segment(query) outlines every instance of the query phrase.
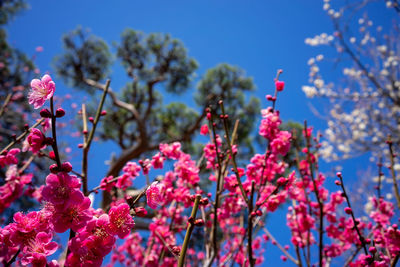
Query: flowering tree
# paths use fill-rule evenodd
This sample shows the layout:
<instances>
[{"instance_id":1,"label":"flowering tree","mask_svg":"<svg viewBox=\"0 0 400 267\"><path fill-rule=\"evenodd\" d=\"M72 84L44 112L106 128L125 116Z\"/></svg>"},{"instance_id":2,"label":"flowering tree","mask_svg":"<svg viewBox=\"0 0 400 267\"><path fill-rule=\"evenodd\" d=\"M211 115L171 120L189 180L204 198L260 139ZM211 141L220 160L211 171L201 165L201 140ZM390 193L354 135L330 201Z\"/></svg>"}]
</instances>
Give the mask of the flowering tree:
<instances>
[{"instance_id":1,"label":"flowering tree","mask_svg":"<svg viewBox=\"0 0 400 267\"><path fill-rule=\"evenodd\" d=\"M238 163L237 157L241 152L235 140L237 132L228 127L229 116L223 100L218 101L218 107L205 109L206 122L200 129L201 134L208 135L211 140L203 147L203 156L196 163L190 154L184 152L179 142L161 143L151 160L139 163L128 160L118 177L105 177L97 188L89 190L85 155L90 149L100 118L108 116L103 110L105 100L110 88L110 80L106 82L95 116L89 125L83 111L84 133L82 173L77 176L70 174L77 171L70 163L64 161L58 150L56 121L63 118L65 111L53 103L55 84L48 74L31 82L32 88L27 100L41 110L40 116L52 120L51 137L33 126L26 131L29 149L34 156L50 148L49 156L55 163L51 165L45 184L32 195L42 205L40 210L27 213L17 212L13 218L13 222L0 229L0 261L7 267L14 263L37 266L101 266L106 254L112 254L111 263L133 266L223 266L234 264L245 266L266 265L271 255L265 254L265 245L269 242L281 249L283 262L289 260L299 266L325 266L337 261L350 266L396 266L400 255L400 231L397 224L400 201L394 204L384 198L381 193L382 187L380 183L376 186L376 196L370 198L370 209L368 216L356 217L358 212L353 211L344 183L345 177L339 172L335 183L340 190L332 192L326 189L325 183L330 183L319 169L320 136L313 136L312 129L305 123L303 131L305 146L296 148L296 167L291 170L283 158L297 141L291 133L280 129L281 121L278 109L278 92L284 91L284 82L279 80L280 70L275 81L275 95L267 97L272 106L261 110L262 117L258 134L268 141L265 153L253 155L250 161L244 164ZM2 154L0 159L7 171L6 183L1 190L13 183L23 188L29 181L29 169L21 169L17 167L19 151L11 148L17 143L13 141ZM287 225L291 235L290 245L283 246L272 234L264 220L266 216L273 216L277 208L287 206ZM94 209L88 196L99 191L110 191L117 187L123 193L112 199L110 210ZM151 181L138 195L131 195L128 189L139 177L153 177L152 172L164 173ZM66 253L57 260L48 260L61 247L54 235L70 231ZM214 184L207 192L199 187L201 161L205 161L206 168L210 170L206 178ZM134 221L141 217L145 217L152 213L148 235L136 230ZM115 246L117 238L125 240L119 247ZM203 237L192 244L193 235ZM49 101L49 108L41 107Z\"/></svg>"},{"instance_id":2,"label":"flowering tree","mask_svg":"<svg viewBox=\"0 0 400 267\"><path fill-rule=\"evenodd\" d=\"M311 46L331 46L336 52L335 66L339 66L342 73L336 83L325 80L323 70L332 57L319 55L309 60L310 71L309 80L312 85L306 85L302 88L308 98L319 97L329 99L330 109L326 115L328 122L328 128L325 133L327 140L322 143L323 147L321 152L325 158L333 159L346 158L358 155L371 150L378 156L384 151L388 152L385 142L389 134L394 147L398 150L400 142L399 113L400 102L399 89L399 27L398 29L400 11L398 1L355 1L342 6L338 3L332 3L328 0L324 0L323 8L333 21L334 31L331 35L324 33L311 38L307 38L305 43ZM378 18L386 18L377 22L366 13L366 7L375 8L383 14Z\"/></svg>"},{"instance_id":3,"label":"flowering tree","mask_svg":"<svg viewBox=\"0 0 400 267\"><path fill-rule=\"evenodd\" d=\"M213 110L217 107L216 100L222 98L227 104L228 110L234 120L240 118L243 126L237 129L239 144L249 153L253 151L251 136L254 121L259 105L258 99L254 98L247 100L244 93L254 89L252 78L246 77L243 70L226 64L222 64L208 71L198 83L195 98L195 103L191 105L176 101L164 104L161 92L172 97L187 91L193 78L197 65L196 61L188 56L186 50L181 42L165 34L154 34L146 35L140 32L129 29L122 33L120 43L117 47L116 55L124 67L128 78L126 86L122 88L120 93L110 88L108 92L111 100L107 107L108 115L105 119L100 136L105 140L110 140L116 143L121 149L120 155L110 161L109 171L106 176L118 176L122 169L129 160L151 155L147 152L156 150L161 142L171 143L179 141L188 149L194 149L192 140L205 117L205 108L210 105ZM70 85L78 87L93 95L96 89L104 90L104 85L99 82L108 74L111 63L111 56L106 43L99 38L88 34L80 28L64 36L65 53L56 58L55 65L57 71ZM103 207L109 205L110 195L105 193ZM196 111L195 104L201 109ZM233 129L233 122L228 128Z\"/></svg>"},{"instance_id":4,"label":"flowering tree","mask_svg":"<svg viewBox=\"0 0 400 267\"><path fill-rule=\"evenodd\" d=\"M43 50L42 47L37 47L34 55L30 56L15 48L7 41L7 33L5 27L10 22L14 15L21 11L27 6L25 1L1 1L0 6L0 97L1 101L0 112L0 145L4 148L11 142L19 142L23 140L22 138L17 139L17 134L25 129L30 121L40 117L39 114L32 113L32 108L26 100L26 96L25 91L29 89L32 78L40 72L35 66L34 61L38 54ZM9 201L1 201L0 206L0 210L3 216L9 220L17 210L21 210L25 211L32 207L35 203L29 200L32 198L26 196L18 185L13 185L8 189L15 192L11 195L3 191L0 192L1 198L12 198L14 200L12 207L4 204ZM28 195L33 192L33 186L39 184L43 184L45 175L42 171L47 168L48 162L42 159L39 160L28 153L19 153L18 167L24 169L32 164L36 169L35 173L29 178L28 187L26 194ZM0 184L3 185L6 178L6 173L3 167L0 171ZM47 121L42 121L44 128L48 127ZM5 166L5 162L0 162L1 167ZM9 153L17 153L17 150L13 150ZM18 163L10 158L14 164Z\"/></svg>"}]
</instances>

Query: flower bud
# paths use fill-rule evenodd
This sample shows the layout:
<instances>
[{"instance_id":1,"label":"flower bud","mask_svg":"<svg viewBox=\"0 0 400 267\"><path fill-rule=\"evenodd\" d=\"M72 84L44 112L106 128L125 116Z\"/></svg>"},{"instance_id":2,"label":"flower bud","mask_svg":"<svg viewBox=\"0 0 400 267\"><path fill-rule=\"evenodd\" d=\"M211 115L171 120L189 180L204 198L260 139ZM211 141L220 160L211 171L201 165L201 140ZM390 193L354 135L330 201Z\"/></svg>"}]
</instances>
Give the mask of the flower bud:
<instances>
[{"instance_id":1,"label":"flower bud","mask_svg":"<svg viewBox=\"0 0 400 267\"><path fill-rule=\"evenodd\" d=\"M188 221L191 225L192 224L196 221L195 220L191 215L188 219Z\"/></svg>"},{"instance_id":2,"label":"flower bud","mask_svg":"<svg viewBox=\"0 0 400 267\"><path fill-rule=\"evenodd\" d=\"M53 138L49 137L46 137L44 141L45 146L46 145L51 145L49 146L53 145L54 141Z\"/></svg>"},{"instance_id":3,"label":"flower bud","mask_svg":"<svg viewBox=\"0 0 400 267\"><path fill-rule=\"evenodd\" d=\"M40 116L44 118L51 118L51 114L49 110L47 109L42 109L40 112Z\"/></svg>"},{"instance_id":4,"label":"flower bud","mask_svg":"<svg viewBox=\"0 0 400 267\"><path fill-rule=\"evenodd\" d=\"M145 208L141 207L136 207L138 208L134 208L134 210L136 214L136 216L141 217L145 217L147 214L147 210Z\"/></svg>"},{"instance_id":5,"label":"flower bud","mask_svg":"<svg viewBox=\"0 0 400 267\"><path fill-rule=\"evenodd\" d=\"M344 209L345 213L350 214L352 213L352 209L349 207L345 207Z\"/></svg>"},{"instance_id":6,"label":"flower bud","mask_svg":"<svg viewBox=\"0 0 400 267\"><path fill-rule=\"evenodd\" d=\"M209 203L209 199L207 198L202 198L200 202L201 205L207 205Z\"/></svg>"},{"instance_id":7,"label":"flower bud","mask_svg":"<svg viewBox=\"0 0 400 267\"><path fill-rule=\"evenodd\" d=\"M197 219L196 221L195 219L194 225L197 226L203 226L204 224L204 220L202 219Z\"/></svg>"},{"instance_id":8,"label":"flower bud","mask_svg":"<svg viewBox=\"0 0 400 267\"><path fill-rule=\"evenodd\" d=\"M67 172L67 173L72 171L72 167L71 163L67 162L64 162L61 166L61 170L59 171L66 172Z\"/></svg>"},{"instance_id":9,"label":"flower bud","mask_svg":"<svg viewBox=\"0 0 400 267\"><path fill-rule=\"evenodd\" d=\"M55 116L58 118L60 118L64 116L65 114L65 110L61 108L58 108L56 111Z\"/></svg>"},{"instance_id":10,"label":"flower bud","mask_svg":"<svg viewBox=\"0 0 400 267\"><path fill-rule=\"evenodd\" d=\"M279 80L275 82L276 90L279 91L283 91L285 83L283 81L279 81Z\"/></svg>"},{"instance_id":11,"label":"flower bud","mask_svg":"<svg viewBox=\"0 0 400 267\"><path fill-rule=\"evenodd\" d=\"M50 172L54 174L57 174L59 171L57 164L52 164L49 168Z\"/></svg>"}]
</instances>

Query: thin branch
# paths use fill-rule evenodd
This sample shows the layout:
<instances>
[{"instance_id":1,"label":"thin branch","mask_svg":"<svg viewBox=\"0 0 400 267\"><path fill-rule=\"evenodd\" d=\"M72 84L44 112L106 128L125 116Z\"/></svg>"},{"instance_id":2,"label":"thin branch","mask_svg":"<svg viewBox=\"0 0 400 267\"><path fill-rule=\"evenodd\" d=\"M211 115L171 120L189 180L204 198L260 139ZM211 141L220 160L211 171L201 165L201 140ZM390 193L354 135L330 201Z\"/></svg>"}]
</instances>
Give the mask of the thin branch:
<instances>
[{"instance_id":1,"label":"thin branch","mask_svg":"<svg viewBox=\"0 0 400 267\"><path fill-rule=\"evenodd\" d=\"M233 153L231 142L230 140L228 127L227 122L227 118L224 109L223 101L221 100L219 101L222 113L223 119L223 123L225 131L225 137L229 146L229 150L232 161L232 164L234 168L234 172L236 176L237 181L243 197L248 207L250 207L249 205L249 201L246 194L245 190L244 190L242 182L241 182L239 173L236 161L235 153Z\"/></svg>"},{"instance_id":2,"label":"thin branch","mask_svg":"<svg viewBox=\"0 0 400 267\"><path fill-rule=\"evenodd\" d=\"M8 267L12 265L13 261L14 263L17 257L21 251L21 249L18 249L18 250L9 261L5 263L4 267Z\"/></svg>"},{"instance_id":3,"label":"thin branch","mask_svg":"<svg viewBox=\"0 0 400 267\"><path fill-rule=\"evenodd\" d=\"M201 195L197 195L195 198L194 204L188 224L186 233L182 247L178 263L178 267L183 267L184 265L186 253L190 239L190 237L195 225L194 224L195 219L196 215L199 205L201 197Z\"/></svg>"},{"instance_id":4,"label":"thin branch","mask_svg":"<svg viewBox=\"0 0 400 267\"><path fill-rule=\"evenodd\" d=\"M34 128L41 124L44 120L43 118L42 118L33 125L33 126L26 130L19 136L13 141L9 144L2 150L1 149L0 155L4 153L6 151L12 147L17 143L18 143Z\"/></svg>"},{"instance_id":5,"label":"thin branch","mask_svg":"<svg viewBox=\"0 0 400 267\"><path fill-rule=\"evenodd\" d=\"M9 103L11 99L12 95L13 94L9 93L6 98L3 104L0 109L0 117L2 116L5 110L5 109Z\"/></svg>"},{"instance_id":6,"label":"thin branch","mask_svg":"<svg viewBox=\"0 0 400 267\"><path fill-rule=\"evenodd\" d=\"M52 125L51 124L52 130L52 136L53 140L52 145L55 156L55 158L57 165L58 168L61 169L61 162L59 153L58 148L57 142L56 127L56 117L54 111L54 104L53 97L51 97L50 102L51 121Z\"/></svg>"},{"instance_id":7,"label":"thin branch","mask_svg":"<svg viewBox=\"0 0 400 267\"><path fill-rule=\"evenodd\" d=\"M390 169L393 182L393 188L396 198L398 208L400 209L400 197L399 190L397 182L396 175L394 168L394 159L395 155L393 151L393 144L391 138L391 137L389 134L387 141L388 147L389 145L390 159Z\"/></svg>"},{"instance_id":8,"label":"thin branch","mask_svg":"<svg viewBox=\"0 0 400 267\"><path fill-rule=\"evenodd\" d=\"M88 189L88 155L91 143L94 137L94 134L100 118L103 107L109 88L110 84L110 80L107 80L104 89L100 102L97 108L96 114L93 123L92 128L87 138L86 139L86 134L84 134L84 138L86 142L84 143L83 150L82 171L82 180L83 192L86 196L89 194ZM82 114L84 117L83 122L84 120L84 124L86 120L86 114Z\"/></svg>"},{"instance_id":9,"label":"thin branch","mask_svg":"<svg viewBox=\"0 0 400 267\"><path fill-rule=\"evenodd\" d=\"M348 205L348 208L350 208L350 212L354 225L354 227L359 237L359 239L361 243L364 250L365 255L369 255L368 253L366 244L365 239L362 235L358 227L358 224L354 215L354 213L352 209L351 208L350 200L349 199L344 186L342 174L341 173L337 173L338 178L339 176L340 182L340 183L343 193L344 196Z\"/></svg>"},{"instance_id":10,"label":"thin branch","mask_svg":"<svg viewBox=\"0 0 400 267\"><path fill-rule=\"evenodd\" d=\"M277 247L287 256L287 258L297 265L299 265L299 261L297 260L285 249L283 247L274 237L268 230L264 225L263 229L266 234L272 242L276 243Z\"/></svg>"}]
</instances>

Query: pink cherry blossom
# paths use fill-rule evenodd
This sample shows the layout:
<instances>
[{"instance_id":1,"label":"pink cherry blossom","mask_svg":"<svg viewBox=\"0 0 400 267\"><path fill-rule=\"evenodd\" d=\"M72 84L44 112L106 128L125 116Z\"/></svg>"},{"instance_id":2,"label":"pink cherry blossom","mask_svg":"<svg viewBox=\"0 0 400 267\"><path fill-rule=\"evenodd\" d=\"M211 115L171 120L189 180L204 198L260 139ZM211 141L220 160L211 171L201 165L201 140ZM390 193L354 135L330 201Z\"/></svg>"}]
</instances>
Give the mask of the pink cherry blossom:
<instances>
[{"instance_id":1,"label":"pink cherry blossom","mask_svg":"<svg viewBox=\"0 0 400 267\"><path fill-rule=\"evenodd\" d=\"M31 82L31 91L30 91L28 96L29 100L29 104L33 104L35 109L42 107L46 100L49 100L53 95L55 91L55 84L52 80L50 76L46 74L46 75L43 76L41 80L37 79L33 79Z\"/></svg>"}]
</instances>

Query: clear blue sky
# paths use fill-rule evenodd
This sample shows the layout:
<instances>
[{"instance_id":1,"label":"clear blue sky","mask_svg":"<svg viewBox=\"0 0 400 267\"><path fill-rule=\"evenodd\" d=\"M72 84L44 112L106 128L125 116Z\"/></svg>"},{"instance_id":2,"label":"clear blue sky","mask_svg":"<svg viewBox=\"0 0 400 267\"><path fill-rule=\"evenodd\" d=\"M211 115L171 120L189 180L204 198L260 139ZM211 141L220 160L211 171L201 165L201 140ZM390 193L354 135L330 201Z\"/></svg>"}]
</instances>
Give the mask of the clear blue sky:
<instances>
[{"instance_id":1,"label":"clear blue sky","mask_svg":"<svg viewBox=\"0 0 400 267\"><path fill-rule=\"evenodd\" d=\"M8 26L9 42L29 54L33 54L35 47L43 45L44 49L36 61L43 74L46 70L53 74L50 64L54 56L62 52L61 37L63 33L74 29L79 25L91 29L92 33L104 39L110 44L114 41L118 41L122 31L128 27L148 33L153 32L169 33L174 37L182 40L189 52L201 65L197 73L200 77L209 68L223 62L239 66L244 69L248 75L253 77L257 88L255 94L262 99L263 108L267 105L264 95L272 93L274 77L277 69L282 68L284 72L282 78L286 83L285 91L279 96L278 105L284 120L290 119L302 122L307 119L310 125L314 125L316 129L324 129L325 122L315 117L308 106L309 101L301 90L301 86L307 84L308 76L307 60L325 50L305 46L304 39L324 32L332 33L331 21L322 9L322 1L314 0L278 0L258 1L254 0L242 1L235 0L175 1L136 1L74 0L64 1L36 0L30 2L31 8L19 15ZM93 157L90 163L90 176L103 177L107 168L103 163L109 158L109 153L101 154L102 148L95 144L92 153ZM116 69L111 75L112 86L115 90L127 81L121 67ZM350 163L352 176L366 164L366 158ZM57 89L64 93L76 94L56 78ZM272 221L271 228L272 232L281 231L283 221ZM279 257L280 253L274 250L275 254L270 254L273 258L267 260L271 263L280 263ZM277 238L288 240L288 235L280 232ZM312 100L312 104L319 105L318 101ZM99 182L93 181L90 186L94 186ZM271 247L269 243L267 252Z\"/></svg>"}]
</instances>

